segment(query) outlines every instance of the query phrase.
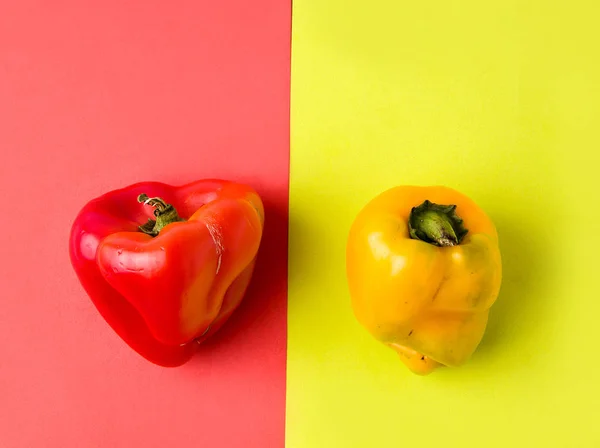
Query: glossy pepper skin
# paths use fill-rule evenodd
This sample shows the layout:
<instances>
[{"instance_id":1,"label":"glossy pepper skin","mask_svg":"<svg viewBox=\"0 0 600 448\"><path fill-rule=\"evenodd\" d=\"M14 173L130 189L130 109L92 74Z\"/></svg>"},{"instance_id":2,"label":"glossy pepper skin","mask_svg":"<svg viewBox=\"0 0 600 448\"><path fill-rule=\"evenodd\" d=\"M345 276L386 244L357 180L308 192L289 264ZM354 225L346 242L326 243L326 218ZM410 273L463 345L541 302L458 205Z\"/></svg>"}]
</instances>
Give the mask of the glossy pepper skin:
<instances>
[{"instance_id":1,"label":"glossy pepper skin","mask_svg":"<svg viewBox=\"0 0 600 448\"><path fill-rule=\"evenodd\" d=\"M229 318L241 302L251 279L263 232L264 212L261 198L251 187L225 180L208 179L177 187L157 182L143 182L110 192L87 203L79 213L72 226L70 238L70 256L73 267L82 285L99 312L116 333L137 353L152 363L167 367L181 366L190 359L200 343L214 334Z\"/></svg>"},{"instance_id":2,"label":"glossy pepper skin","mask_svg":"<svg viewBox=\"0 0 600 448\"><path fill-rule=\"evenodd\" d=\"M485 332L490 308L496 300L500 290L502 275L501 257L496 228L488 216L469 198L457 191L443 186L398 186L385 191L370 201L359 213L352 224L347 241L346 262L347 278L353 311L356 318L377 340L395 350L409 369L416 374L427 375L440 366L456 367L464 364L477 348Z\"/></svg>"}]
</instances>

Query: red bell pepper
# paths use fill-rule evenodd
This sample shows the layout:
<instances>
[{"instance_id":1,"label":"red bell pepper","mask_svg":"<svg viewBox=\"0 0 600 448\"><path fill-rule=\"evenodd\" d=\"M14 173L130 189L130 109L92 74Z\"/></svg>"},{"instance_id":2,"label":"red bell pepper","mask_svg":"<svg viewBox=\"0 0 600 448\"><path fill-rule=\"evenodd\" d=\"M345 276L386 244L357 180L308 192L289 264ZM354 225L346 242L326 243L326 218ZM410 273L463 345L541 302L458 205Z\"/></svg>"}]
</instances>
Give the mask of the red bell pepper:
<instances>
[{"instance_id":1,"label":"red bell pepper","mask_svg":"<svg viewBox=\"0 0 600 448\"><path fill-rule=\"evenodd\" d=\"M210 179L176 187L156 182L139 183L106 194L87 203L79 213L72 226L70 240L70 258L80 282L99 312L116 333L134 350L149 361L161 366L172 367L182 365L190 359L198 345L218 331L239 305L251 279L264 226L264 209L260 196L251 187L228 181Z\"/></svg>"}]
</instances>

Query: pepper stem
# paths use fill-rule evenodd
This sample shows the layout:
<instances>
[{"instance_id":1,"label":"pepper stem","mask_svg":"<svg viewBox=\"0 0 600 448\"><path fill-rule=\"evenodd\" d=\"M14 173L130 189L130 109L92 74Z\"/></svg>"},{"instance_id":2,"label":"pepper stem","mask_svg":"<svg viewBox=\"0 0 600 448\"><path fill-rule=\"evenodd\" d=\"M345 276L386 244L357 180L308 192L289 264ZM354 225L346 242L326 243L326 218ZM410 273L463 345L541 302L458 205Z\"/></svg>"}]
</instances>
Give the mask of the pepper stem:
<instances>
[{"instance_id":1,"label":"pepper stem","mask_svg":"<svg viewBox=\"0 0 600 448\"><path fill-rule=\"evenodd\" d=\"M156 219L149 219L144 225L138 226L139 230L154 237L158 235L161 230L170 223L184 221L178 214L176 210L172 205L167 203L162 199L158 197L152 198L149 197L145 194L140 194L137 199L138 202L154 207L153 213Z\"/></svg>"},{"instance_id":2,"label":"pepper stem","mask_svg":"<svg viewBox=\"0 0 600 448\"><path fill-rule=\"evenodd\" d=\"M445 247L458 245L462 240L468 231L463 225L463 221L460 217L456 215L456 205L441 205L425 200L421 205L412 208L409 218L409 233L411 238L420 240L436 246Z\"/></svg>"}]
</instances>

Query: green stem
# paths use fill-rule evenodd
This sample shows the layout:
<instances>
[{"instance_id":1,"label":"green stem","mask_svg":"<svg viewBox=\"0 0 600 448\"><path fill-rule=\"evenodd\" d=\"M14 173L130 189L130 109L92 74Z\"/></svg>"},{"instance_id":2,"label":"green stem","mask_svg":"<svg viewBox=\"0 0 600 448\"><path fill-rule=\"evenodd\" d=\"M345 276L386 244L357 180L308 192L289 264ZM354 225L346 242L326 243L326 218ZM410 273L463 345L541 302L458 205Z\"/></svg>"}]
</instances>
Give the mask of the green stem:
<instances>
[{"instance_id":1,"label":"green stem","mask_svg":"<svg viewBox=\"0 0 600 448\"><path fill-rule=\"evenodd\" d=\"M158 235L161 230L166 226L174 222L179 222L184 221L178 214L176 210L172 205L168 204L162 199L157 197L153 198L149 198L146 194L140 194L137 199L139 203L144 203L145 205L149 205L155 208L153 213L156 219L150 219L143 225L139 226L139 230L154 237Z\"/></svg>"},{"instance_id":2,"label":"green stem","mask_svg":"<svg viewBox=\"0 0 600 448\"><path fill-rule=\"evenodd\" d=\"M456 215L456 205L438 205L427 200L420 205L412 208L409 218L409 233L411 238L420 240L441 247L454 246L459 244L467 233L469 231L464 228L462 219Z\"/></svg>"}]
</instances>

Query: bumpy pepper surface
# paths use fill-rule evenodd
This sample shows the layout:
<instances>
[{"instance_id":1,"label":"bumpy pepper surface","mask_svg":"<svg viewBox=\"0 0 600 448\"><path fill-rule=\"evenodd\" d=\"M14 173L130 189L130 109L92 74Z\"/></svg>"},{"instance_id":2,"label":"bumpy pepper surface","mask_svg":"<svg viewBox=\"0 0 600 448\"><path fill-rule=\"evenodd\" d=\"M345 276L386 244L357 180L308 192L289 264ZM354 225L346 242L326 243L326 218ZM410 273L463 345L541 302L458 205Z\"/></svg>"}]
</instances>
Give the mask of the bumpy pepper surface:
<instances>
[{"instance_id":1,"label":"bumpy pepper surface","mask_svg":"<svg viewBox=\"0 0 600 448\"><path fill-rule=\"evenodd\" d=\"M485 332L490 309L499 295L502 276L501 254L498 245L498 234L490 218L468 197L450 188L439 186L399 186L383 192L367 204L359 213L353 223L347 241L346 264L348 285L354 314L359 322L378 340L395 350L409 369L416 374L427 375L440 366L456 367L464 364L476 350Z\"/></svg>"},{"instance_id":2,"label":"bumpy pepper surface","mask_svg":"<svg viewBox=\"0 0 600 448\"><path fill-rule=\"evenodd\" d=\"M228 181L208 179L177 187L155 182L140 183L108 193L87 203L77 216L72 226L70 240L70 255L72 264L83 287L100 313L112 328L132 349L151 362L161 366L172 367L181 365L189 360L200 343L215 333L229 318L241 302L251 279L263 232L264 210L260 197L251 187Z\"/></svg>"}]
</instances>

